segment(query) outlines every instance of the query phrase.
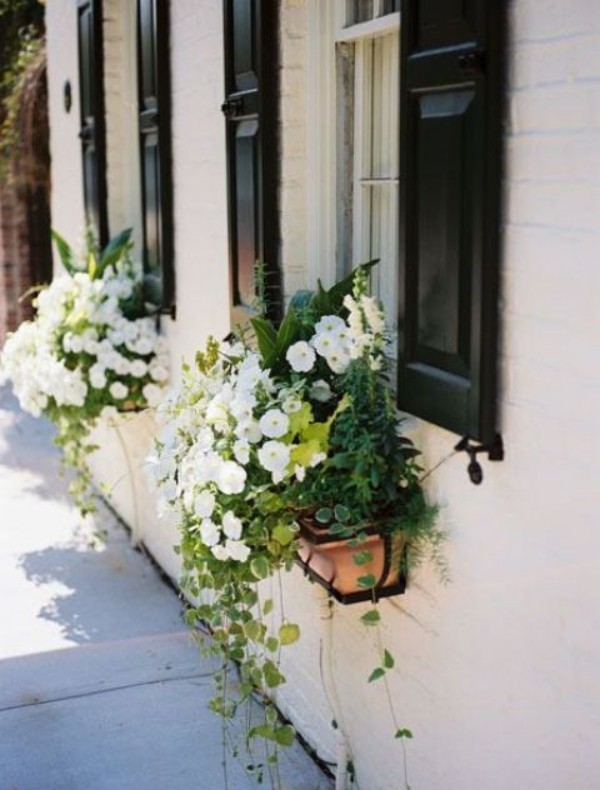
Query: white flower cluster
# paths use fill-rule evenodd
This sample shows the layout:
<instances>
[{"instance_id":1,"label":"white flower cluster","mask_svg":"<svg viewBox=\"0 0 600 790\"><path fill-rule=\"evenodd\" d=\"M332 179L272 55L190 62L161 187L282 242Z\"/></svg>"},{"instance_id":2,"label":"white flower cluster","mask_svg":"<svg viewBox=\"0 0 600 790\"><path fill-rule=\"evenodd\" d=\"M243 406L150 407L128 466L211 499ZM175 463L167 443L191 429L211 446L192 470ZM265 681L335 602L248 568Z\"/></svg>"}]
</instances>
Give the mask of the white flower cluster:
<instances>
[{"instance_id":1,"label":"white flower cluster","mask_svg":"<svg viewBox=\"0 0 600 790\"><path fill-rule=\"evenodd\" d=\"M346 295L343 303L348 312L347 320L335 315L328 315L321 318L315 325L314 335L307 341L299 341L290 346L286 354L286 359L295 372L306 373L314 369L318 355L324 358L330 370L336 375L343 374L352 360L362 357L365 353L369 355L371 365L375 370L380 364L380 358L385 346L385 322L383 312L376 299L364 294L357 296ZM327 400L326 388L321 386L321 392L313 395L316 400ZM326 382L316 382L313 386L322 385L326 386Z\"/></svg>"},{"instance_id":2,"label":"white flower cluster","mask_svg":"<svg viewBox=\"0 0 600 790\"><path fill-rule=\"evenodd\" d=\"M132 297L138 277L131 262L124 261L104 269L102 278L93 279L85 272L57 278L36 298L37 314L33 321L23 323L6 341L0 360L4 377L11 379L15 393L24 409L37 416L51 406L87 408L88 403L101 404L112 410L131 400L136 406L155 405L160 401L168 375L168 358L165 340L158 335L153 320L147 317L129 319L123 315L122 302Z\"/></svg>"},{"instance_id":3,"label":"white flower cluster","mask_svg":"<svg viewBox=\"0 0 600 790\"><path fill-rule=\"evenodd\" d=\"M241 344L219 343L218 360L205 372L188 370L181 388L159 407L158 414L164 427L159 436L156 455L150 459L150 473L161 492L160 509L171 508L179 511L216 560L246 562L252 550L245 540L249 502L254 491L269 488L294 474L301 476L302 470L292 463L291 416L303 406L296 392L276 386L268 371L262 370L258 356ZM311 463L319 463L324 457L315 455Z\"/></svg>"}]
</instances>

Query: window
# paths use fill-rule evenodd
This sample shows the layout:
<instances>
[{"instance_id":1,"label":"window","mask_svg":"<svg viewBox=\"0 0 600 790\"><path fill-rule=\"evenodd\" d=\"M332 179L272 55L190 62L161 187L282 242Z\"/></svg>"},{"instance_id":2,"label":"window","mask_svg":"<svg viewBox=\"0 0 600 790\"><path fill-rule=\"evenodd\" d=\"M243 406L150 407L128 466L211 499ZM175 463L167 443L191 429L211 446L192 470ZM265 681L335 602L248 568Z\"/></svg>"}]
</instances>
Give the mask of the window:
<instances>
[{"instance_id":1,"label":"window","mask_svg":"<svg viewBox=\"0 0 600 790\"><path fill-rule=\"evenodd\" d=\"M105 130L104 123L102 8L100 0L79 0L77 9L78 17L79 82L80 96L80 136L82 153L84 205L87 220L91 225L98 237L100 244L104 245L108 239L108 223L107 219Z\"/></svg>"},{"instance_id":2,"label":"window","mask_svg":"<svg viewBox=\"0 0 600 790\"><path fill-rule=\"evenodd\" d=\"M172 214L170 101L170 61L168 3L161 0L137 0L139 138L140 148L143 240L143 254L146 296L149 301L165 312L174 313L173 221Z\"/></svg>"},{"instance_id":3,"label":"window","mask_svg":"<svg viewBox=\"0 0 600 790\"><path fill-rule=\"evenodd\" d=\"M338 98L338 138L340 142L337 165L339 205L338 228L338 275L344 274L359 263L374 259L381 261L372 274L374 290L382 299L389 315L395 315L397 299L398 223L398 182L399 14L394 12L394 2L347 0L343 27L337 29L335 36Z\"/></svg>"},{"instance_id":4,"label":"window","mask_svg":"<svg viewBox=\"0 0 600 790\"><path fill-rule=\"evenodd\" d=\"M309 131L313 159L312 172L317 207L311 219L311 242L321 261L319 275L330 281L361 261L379 257L374 285L392 321L397 317L398 403L401 409L460 434L484 441L493 440L497 429L496 404L497 323L504 15L503 5L474 0L468 4L445 0L337 0L337 4L309 0L309 42L314 42L309 57L310 115L319 118L318 133ZM318 137L336 141L334 162ZM335 272L323 266L335 257Z\"/></svg>"}]
</instances>

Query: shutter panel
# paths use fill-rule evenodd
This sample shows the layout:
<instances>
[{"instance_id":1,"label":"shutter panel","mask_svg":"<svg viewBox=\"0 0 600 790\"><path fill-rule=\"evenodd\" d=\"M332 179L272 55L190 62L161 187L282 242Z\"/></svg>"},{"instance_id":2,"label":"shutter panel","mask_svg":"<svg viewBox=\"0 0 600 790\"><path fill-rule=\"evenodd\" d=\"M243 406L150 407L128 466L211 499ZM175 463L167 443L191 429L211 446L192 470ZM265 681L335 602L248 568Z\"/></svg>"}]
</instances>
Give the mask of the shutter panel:
<instances>
[{"instance_id":1,"label":"shutter panel","mask_svg":"<svg viewBox=\"0 0 600 790\"><path fill-rule=\"evenodd\" d=\"M501 109L503 62L502 51L504 23L501 4L482 0L404 0L402 23L400 231L399 380L399 405L407 411L449 429L488 442L496 433L496 385L499 236L499 208L501 169Z\"/></svg>"},{"instance_id":2,"label":"shutter panel","mask_svg":"<svg viewBox=\"0 0 600 790\"><path fill-rule=\"evenodd\" d=\"M171 169L170 90L170 65L168 0L138 0L137 9L138 33L138 88L140 151L145 286L147 299L167 312L173 312L174 302L173 234Z\"/></svg>"},{"instance_id":3,"label":"shutter panel","mask_svg":"<svg viewBox=\"0 0 600 790\"><path fill-rule=\"evenodd\" d=\"M266 296L271 317L278 318L281 302L278 261L277 168L278 157L277 126L278 87L277 80L277 19L277 0L224 0L225 101L222 108L226 118L230 244L230 272L233 308L250 307L255 297L254 267L257 260L266 266Z\"/></svg>"},{"instance_id":4,"label":"shutter panel","mask_svg":"<svg viewBox=\"0 0 600 790\"><path fill-rule=\"evenodd\" d=\"M80 135L82 150L84 205L87 219L93 227L102 246L108 239L108 230L106 196L106 170L103 74L102 6L100 0L79 0L78 7L79 72L80 100Z\"/></svg>"}]
</instances>

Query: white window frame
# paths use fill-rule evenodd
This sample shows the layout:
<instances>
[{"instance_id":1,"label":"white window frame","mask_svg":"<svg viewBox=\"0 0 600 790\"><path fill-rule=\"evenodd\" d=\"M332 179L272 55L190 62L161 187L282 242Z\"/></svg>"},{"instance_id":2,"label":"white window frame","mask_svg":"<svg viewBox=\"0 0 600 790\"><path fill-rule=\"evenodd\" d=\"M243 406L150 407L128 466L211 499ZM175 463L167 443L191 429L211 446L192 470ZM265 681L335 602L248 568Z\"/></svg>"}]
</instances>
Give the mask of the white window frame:
<instances>
[{"instance_id":1,"label":"white window frame","mask_svg":"<svg viewBox=\"0 0 600 790\"><path fill-rule=\"evenodd\" d=\"M337 154L342 143L338 140L337 112L344 112L343 97L337 95L336 48L344 43L355 47L353 176L352 265L366 260L365 252L370 248L370 212L367 208L373 189L391 189L398 190L398 158L397 144L393 164L394 176L383 180L370 178L371 140L364 122L367 111L360 109L372 101L371 89L370 58L365 56L374 39L392 34L399 38L400 13L395 12L368 21L346 26L346 0L324 3L320 0L308 0L308 119L316 119L308 124L310 212L309 223L310 281L315 282L318 276L327 284L334 282L339 273L336 267L336 231L338 219L338 189ZM376 279L390 317L395 316L397 285L397 223L395 217L389 217L388 227L394 235L387 243L389 261L383 262ZM398 87L393 75L399 73L397 45L394 60L382 65L382 73L390 82L381 89L392 96L383 120L390 140L398 139ZM375 0L375 15L381 11L382 3ZM397 207L397 198L390 203Z\"/></svg>"}]
</instances>

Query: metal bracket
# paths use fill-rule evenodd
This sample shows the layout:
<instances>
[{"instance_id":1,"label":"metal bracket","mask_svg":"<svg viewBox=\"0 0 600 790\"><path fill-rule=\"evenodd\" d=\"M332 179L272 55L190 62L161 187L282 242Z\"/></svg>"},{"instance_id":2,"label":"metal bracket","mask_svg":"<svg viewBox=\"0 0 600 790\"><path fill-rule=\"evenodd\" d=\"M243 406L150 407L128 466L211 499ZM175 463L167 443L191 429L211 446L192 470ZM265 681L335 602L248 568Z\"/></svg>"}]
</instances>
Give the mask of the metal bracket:
<instances>
[{"instance_id":1,"label":"metal bracket","mask_svg":"<svg viewBox=\"0 0 600 790\"><path fill-rule=\"evenodd\" d=\"M491 443L480 445L472 445L468 436L464 436L455 446L454 451L459 452L465 451L468 455L470 460L467 470L470 479L473 484L478 485L482 483L483 479L483 471L477 459L477 453L487 452L489 461L502 461L504 458L504 450L502 438L500 434L496 434L494 439Z\"/></svg>"},{"instance_id":2,"label":"metal bracket","mask_svg":"<svg viewBox=\"0 0 600 790\"><path fill-rule=\"evenodd\" d=\"M228 120L237 117L242 114L243 108L243 102L242 98L232 98L224 101L221 106L221 110Z\"/></svg>"}]
</instances>

